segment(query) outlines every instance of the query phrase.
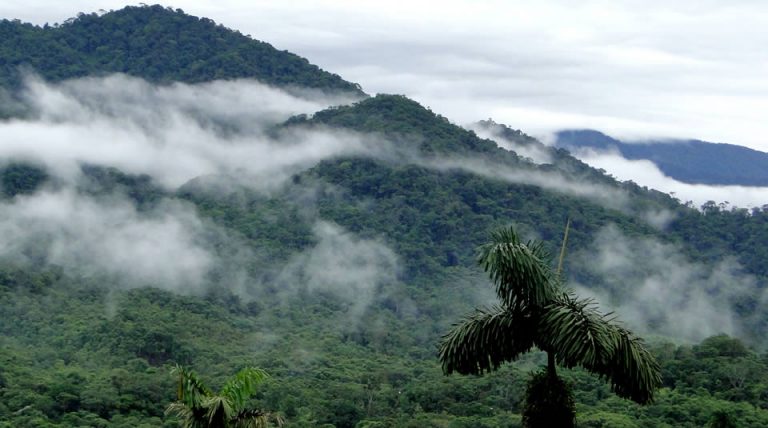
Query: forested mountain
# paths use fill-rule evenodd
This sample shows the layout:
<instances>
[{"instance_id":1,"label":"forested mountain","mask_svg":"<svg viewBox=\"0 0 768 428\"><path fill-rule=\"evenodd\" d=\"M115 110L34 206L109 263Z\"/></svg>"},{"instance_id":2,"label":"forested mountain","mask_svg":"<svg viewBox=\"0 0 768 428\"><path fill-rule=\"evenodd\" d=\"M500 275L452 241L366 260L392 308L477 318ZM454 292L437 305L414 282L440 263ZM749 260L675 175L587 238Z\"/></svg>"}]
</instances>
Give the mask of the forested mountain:
<instances>
[{"instance_id":1,"label":"forested mountain","mask_svg":"<svg viewBox=\"0 0 768 428\"><path fill-rule=\"evenodd\" d=\"M352 104L284 112L252 130L264 115L242 113L230 98L223 111L178 106L190 97L187 91L160 96L110 97L113 79L45 86L39 93L68 101L49 107L32 105L33 116L0 124L9 148L0 150L0 296L0 426L101 427L178 426L163 410L174 399L175 385L169 369L177 363L193 367L218 389L223 380L244 366L260 366L273 376L256 397L258 405L281 413L290 427L518 427L526 374L544 362L538 353L485 377L444 377L435 356L438 339L463 312L492 301L494 289L476 264L475 251L497 227L515 224L524 236L540 239L553 254L560 245L566 220L572 220L565 270L569 285L593 293L653 340L651 347L662 366L664 386L655 405L641 407L615 397L604 382L576 369L564 374L575 387L580 427L704 426L719 415L748 427L768 426L768 365L763 334L768 318L762 293L768 276L768 211L684 206L669 195L612 179L561 150L549 148L521 132L497 123L495 141L458 126L403 95L377 95ZM222 77L253 77L267 83L346 91L356 88L313 66L281 69L280 77L259 73L258 57L245 57L225 75L176 65L159 74L126 59L120 70L108 60L130 54L117 48L70 74L19 55L48 80L121 71L155 82L199 82ZM89 14L56 28L40 29L11 21L3 24L38 36L77 27L83 41L120 30L129 35L135 23L178 19L173 40L190 31L203 50L219 53L217 35L243 39L244 46L263 46L206 21L154 6L125 9L98 17ZM541 159L504 148L498 136L540 151ZM118 157L103 154L101 147L125 148ZM68 145L69 151L46 145L46 137ZM129 79L117 83L145 87Z\"/></svg>"},{"instance_id":2,"label":"forested mountain","mask_svg":"<svg viewBox=\"0 0 768 428\"><path fill-rule=\"evenodd\" d=\"M177 10L157 6L130 7L102 14L82 14L59 25L40 27L14 20L0 20L0 86L17 88L20 84L20 70L31 69L49 81L111 73L125 73L156 82L167 83L176 81L193 83L221 79L253 78L269 84L284 86L297 86L328 91L346 91L362 96L360 87L310 63L304 58L218 25L210 19L191 16Z\"/></svg>"},{"instance_id":3,"label":"forested mountain","mask_svg":"<svg viewBox=\"0 0 768 428\"><path fill-rule=\"evenodd\" d=\"M666 175L683 182L696 184L757 186L768 186L768 153L730 144L713 143L696 140L683 140L623 142L594 130L566 130L557 133L556 146L572 150L589 148L599 150L614 150L629 160L650 160Z\"/></svg>"}]
</instances>

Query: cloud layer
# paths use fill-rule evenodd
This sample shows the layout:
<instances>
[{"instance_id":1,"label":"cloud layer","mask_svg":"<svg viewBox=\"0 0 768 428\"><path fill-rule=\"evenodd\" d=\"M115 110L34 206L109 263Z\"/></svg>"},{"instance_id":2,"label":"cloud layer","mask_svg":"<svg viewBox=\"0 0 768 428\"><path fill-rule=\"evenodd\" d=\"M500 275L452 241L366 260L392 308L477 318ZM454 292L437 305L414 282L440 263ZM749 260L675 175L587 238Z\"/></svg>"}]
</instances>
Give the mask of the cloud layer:
<instances>
[{"instance_id":1,"label":"cloud layer","mask_svg":"<svg viewBox=\"0 0 768 428\"><path fill-rule=\"evenodd\" d=\"M17 197L13 203L0 203L0 233L4 237L0 246L0 258L13 260L23 264L41 262L63 267L67 273L79 276L107 278L111 284L122 286L148 285L190 293L200 292L206 275L215 261L215 256L205 241L205 230L213 225L207 225L197 217L193 208L179 203L165 203L149 213L139 213L131 202L118 196L97 200L79 195L71 190L40 192L32 196Z\"/></svg>"},{"instance_id":2,"label":"cloud layer","mask_svg":"<svg viewBox=\"0 0 768 428\"><path fill-rule=\"evenodd\" d=\"M518 2L451 0L436 6L429 1L399 1L379 3L345 1L316 3L306 0L280 6L268 1L246 2L231 0L214 5L194 0L180 3L177 7L203 15L310 58L315 63L362 85L369 92L405 93L461 124L489 117L532 133L572 127L605 130L622 137L657 136L692 138L766 148L767 127L762 112L768 110L768 64L759 53L768 42L768 6L756 1L607 2L596 0L574 3L559 0Z\"/></svg>"},{"instance_id":3,"label":"cloud layer","mask_svg":"<svg viewBox=\"0 0 768 428\"><path fill-rule=\"evenodd\" d=\"M490 117L539 136L558 129L598 129L623 138L664 137L690 138L743 145L768 151L764 137L768 132L763 112L768 110L768 64L760 54L768 43L768 6L758 1L721 2L688 0L673 2L654 0L649 2L588 0L575 4L561 0L512 2L455 0L441 2L440 8L427 1L394 1L383 3L343 1L317 3L309 0L286 2L228 0L214 3L201 0L182 0L164 4L215 21L309 58L311 62L360 84L370 93L404 93L462 124ZM41 24L65 21L77 13L120 8L126 4L118 0L80 0L64 3L47 0L31 3L12 1L0 4L0 15Z\"/></svg>"},{"instance_id":4,"label":"cloud layer","mask_svg":"<svg viewBox=\"0 0 768 428\"><path fill-rule=\"evenodd\" d=\"M766 304L765 298L759 293L756 278L744 272L736 260L725 259L710 265L693 262L683 255L679 248L650 239L635 239L624 235L617 228L609 226L598 233L591 248L579 254L574 254L573 262L581 265L590 273L603 279L607 286L605 291L597 291L586 284L573 284L580 295L592 295L600 301L603 307L615 310L618 316L633 328L673 338L697 341L712 335L722 333L744 337L743 316L734 311L732 304L744 298L755 298L759 306Z\"/></svg>"},{"instance_id":5,"label":"cloud layer","mask_svg":"<svg viewBox=\"0 0 768 428\"><path fill-rule=\"evenodd\" d=\"M317 243L310 249L294 256L281 273L278 281L282 290L318 292L329 293L345 303L349 315L355 319L360 318L365 310L382 292L384 287L397 283L398 259L395 253L383 243L375 240L362 239L344 230L337 225L323 221L317 221L312 229Z\"/></svg>"},{"instance_id":6,"label":"cloud layer","mask_svg":"<svg viewBox=\"0 0 768 428\"><path fill-rule=\"evenodd\" d=\"M339 132L284 135L280 141L265 135L269 127L295 114L313 112L331 105L352 101L344 98L300 98L252 81L220 81L197 85L177 84L159 87L128 76L115 75L104 78L87 78L51 85L34 78L28 79L25 95L32 118L0 124L0 158L25 159L41 162L64 178L75 179L81 163L113 166L129 173L150 175L166 187L174 188L197 176L212 174L230 174L267 187L327 157L346 152L353 153L361 148L359 140Z\"/></svg>"},{"instance_id":7,"label":"cloud layer","mask_svg":"<svg viewBox=\"0 0 768 428\"><path fill-rule=\"evenodd\" d=\"M48 165L54 177L52 184L34 194L0 201L0 230L5 238L0 247L0 257L26 261L39 258L80 275L112 277L121 286L149 285L189 293L202 292L213 272L231 258L235 268L220 285L246 297L259 295L248 288L264 285L236 264L260 256L219 227L198 217L192 205L166 200L143 211L121 194L93 196L77 189L83 179L79 165L85 163L116 167L126 172L149 174L170 192L192 178L211 175L261 192L277 188L291 175L326 158L352 154L399 159L439 170L459 169L508 182L533 185L594 200L619 209L625 202L625 194L604 187L569 181L557 174L515 171L475 159L425 159L411 153L395 155L387 151L395 146L355 133L324 130L296 130L275 135L270 129L274 124L296 113L310 113L340 100L295 96L249 81L157 87L123 76L76 80L53 85L31 79L26 95L30 117L0 124L0 159L29 159ZM727 306L719 304L753 288L755 279L740 273L737 263L726 260L711 268L686 261L674 247L650 241L631 241L610 228L599 235L589 263L607 282L628 286L600 298L620 308L630 321L662 334L695 339L721 331L738 335L739 327ZM330 294L344 303L345 311L356 320L389 287L397 283L398 263L396 254L379 240L359 238L336 225L313 218L310 208L307 221L314 222L314 244L272 272L286 291ZM708 323L694 322L694 315L707 314Z\"/></svg>"},{"instance_id":8,"label":"cloud layer","mask_svg":"<svg viewBox=\"0 0 768 428\"><path fill-rule=\"evenodd\" d=\"M641 185L671 194L684 203L692 201L695 207L699 207L708 201L723 202L728 202L733 206L748 208L755 207L761 207L768 203L768 188L762 187L732 186L718 186L683 183L663 174L653 162L646 160L627 160L618 153L608 152L597 152L589 150L577 153L579 158L593 167L603 169L620 180L631 180Z\"/></svg>"},{"instance_id":9,"label":"cloud layer","mask_svg":"<svg viewBox=\"0 0 768 428\"><path fill-rule=\"evenodd\" d=\"M0 246L0 258L26 263L44 263L60 266L71 275L104 278L106 283L122 287L153 286L185 293L202 293L215 275L219 285L245 297L259 293L247 289L258 283L258 278L248 278L246 266L261 255L226 230L199 216L194 206L169 197L140 208L118 189L110 193L94 192L93 177L83 175L82 165L113 167L128 174L146 174L169 195L194 178L225 184L216 191L228 192L243 186L261 193L277 189L292 175L330 157L361 152L364 146L361 136L337 131L315 130L272 131L274 126L295 114L307 113L352 100L296 90L292 94L251 81L220 81L195 85L178 84L159 86L122 75L79 79L52 85L30 76L23 94L25 117L0 123L0 166L19 160L44 165L52 179L36 193L0 200L0 232L5 236ZM311 275L304 279L314 288L331 287L325 271L310 268L326 255L324 243L332 238L335 250L363 254L364 245L329 224L318 229L319 248L304 260ZM358 292L365 282L374 283L373 273L366 277L364 260L347 266L338 259L345 254L323 261L336 261L337 283L351 287L344 295L360 297L359 313L368 301ZM342 278L361 280L353 284Z\"/></svg>"},{"instance_id":10,"label":"cloud layer","mask_svg":"<svg viewBox=\"0 0 768 428\"><path fill-rule=\"evenodd\" d=\"M23 118L0 123L0 160L28 160L45 165L53 177L53 184L46 191L0 203L10 244L23 247L40 239L40 234L49 235L48 262L72 266L87 266L86 271L129 277L133 283L150 284L162 283L167 288L199 289L209 271L223 260L203 237L225 233L197 217L191 207L181 204L160 204L148 212L140 212L124 196L96 197L77 190L85 180L81 168L83 164L113 167L127 173L148 175L170 194L191 180L225 194L240 185L263 193L280 189L286 179L324 159L347 155L359 155L413 163L439 170L461 170L512 183L532 185L593 200L614 208L622 208L627 197L618 190L570 181L555 172L519 171L477 159L426 159L411 151L395 152L395 146L378 137L326 129L298 129L274 131L274 126L294 114L306 113L351 100L310 93L297 96L247 80L188 85L157 86L135 78L115 74L107 77L78 79L51 85L31 76L23 94L28 114ZM328 290L332 281L348 291L340 294L360 302L371 301L371 292L380 282L378 273L396 265L388 249L364 244L329 224L316 226L317 254L300 256L309 289ZM319 265L336 266L336 270L313 269ZM231 289L240 289L242 284L232 283Z\"/></svg>"}]
</instances>

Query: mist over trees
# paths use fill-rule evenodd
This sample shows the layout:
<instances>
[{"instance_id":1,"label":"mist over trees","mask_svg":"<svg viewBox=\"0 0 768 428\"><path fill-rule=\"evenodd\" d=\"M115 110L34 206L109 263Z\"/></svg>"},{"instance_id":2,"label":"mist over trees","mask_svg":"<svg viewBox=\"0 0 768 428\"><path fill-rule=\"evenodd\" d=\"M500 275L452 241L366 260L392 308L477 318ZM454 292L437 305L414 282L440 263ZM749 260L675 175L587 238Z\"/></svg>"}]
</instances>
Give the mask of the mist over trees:
<instances>
[{"instance_id":1,"label":"mist over trees","mask_svg":"<svg viewBox=\"0 0 768 428\"><path fill-rule=\"evenodd\" d=\"M242 367L260 367L272 376L250 395L247 405L277 413L289 427L515 427L520 425L527 374L546 364L545 355L536 351L486 377L444 377L435 347L458 315L496 299L474 257L492 231L513 224L522 238L540 240L543 250L557 252L565 219L571 218L569 250L561 278L609 308L657 308L657 312L625 318L630 328L649 338L649 349L660 364L662 386L653 405L641 407L610 393L610 386L578 368L558 372L573 389L579 426L700 426L729 417L741 426L768 426L768 371L764 338L768 212L710 205L697 210L666 194L612 178L573 157L501 124L494 135L536 151L535 160L461 127L402 95L365 96L360 88L295 56L201 19L154 5L80 17L46 29L14 21L0 21L2 113L13 118L0 121L0 415L0 426L103 427L178 426L163 410L179 396L170 369L178 363L200 374L216 392ZM708 327L695 330L669 330L670 320ZM658 284L687 284L666 289L660 302ZM701 319L702 307L722 318Z\"/></svg>"}]
</instances>

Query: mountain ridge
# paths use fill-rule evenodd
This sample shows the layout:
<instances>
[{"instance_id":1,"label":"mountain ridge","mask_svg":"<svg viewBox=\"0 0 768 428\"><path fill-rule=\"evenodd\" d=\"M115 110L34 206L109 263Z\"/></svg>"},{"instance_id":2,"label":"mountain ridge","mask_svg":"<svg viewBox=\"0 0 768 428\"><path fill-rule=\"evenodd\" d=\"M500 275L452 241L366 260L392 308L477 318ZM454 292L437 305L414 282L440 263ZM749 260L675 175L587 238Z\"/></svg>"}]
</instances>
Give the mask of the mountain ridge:
<instances>
[{"instance_id":1,"label":"mountain ridge","mask_svg":"<svg viewBox=\"0 0 768 428\"><path fill-rule=\"evenodd\" d=\"M628 160L650 160L667 176L686 183L716 185L736 185L762 187L768 186L768 153L732 144L707 142L699 140L654 140L630 142L621 141L595 130L567 130L556 133L556 146L576 151L589 148L602 151L615 150Z\"/></svg>"},{"instance_id":2,"label":"mountain ridge","mask_svg":"<svg viewBox=\"0 0 768 428\"><path fill-rule=\"evenodd\" d=\"M155 6L130 6L103 14L81 14L59 25L42 27L5 19L0 22L0 86L16 89L21 85L22 75L18 68L29 68L51 81L109 73L125 73L159 83L177 81L192 83L220 79L254 78L268 84L279 86L297 86L328 91L341 91L360 96L366 96L359 85L345 81L338 75L324 71L304 58L289 52L277 50L269 44L226 28L207 18L199 18L186 14L181 10Z\"/></svg>"}]
</instances>

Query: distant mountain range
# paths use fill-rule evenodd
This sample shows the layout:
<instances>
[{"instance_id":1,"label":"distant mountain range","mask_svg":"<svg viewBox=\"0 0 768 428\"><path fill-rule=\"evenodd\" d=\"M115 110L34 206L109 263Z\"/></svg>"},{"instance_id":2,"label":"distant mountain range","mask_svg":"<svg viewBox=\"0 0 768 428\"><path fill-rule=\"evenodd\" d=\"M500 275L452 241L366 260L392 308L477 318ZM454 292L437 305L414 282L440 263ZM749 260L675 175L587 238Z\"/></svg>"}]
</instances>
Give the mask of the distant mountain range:
<instances>
[{"instance_id":1,"label":"distant mountain range","mask_svg":"<svg viewBox=\"0 0 768 428\"><path fill-rule=\"evenodd\" d=\"M575 152L585 149L592 149L600 151L614 151L631 160L650 160L666 175L680 181L693 184L759 186L768 186L768 153L730 144L714 143L696 140L656 140L637 142L627 142L616 139L594 130L565 130L557 133L556 146Z\"/></svg>"}]
</instances>

